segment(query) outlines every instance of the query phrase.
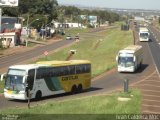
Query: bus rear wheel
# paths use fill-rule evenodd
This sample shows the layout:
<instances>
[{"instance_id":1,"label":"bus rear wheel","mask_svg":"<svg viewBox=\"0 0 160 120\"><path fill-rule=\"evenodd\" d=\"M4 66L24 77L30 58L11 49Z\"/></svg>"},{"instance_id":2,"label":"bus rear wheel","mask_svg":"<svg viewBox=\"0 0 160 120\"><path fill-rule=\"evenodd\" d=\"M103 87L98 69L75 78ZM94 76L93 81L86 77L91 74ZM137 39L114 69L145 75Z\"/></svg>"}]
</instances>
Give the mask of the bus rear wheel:
<instances>
[{"instance_id":1,"label":"bus rear wheel","mask_svg":"<svg viewBox=\"0 0 160 120\"><path fill-rule=\"evenodd\" d=\"M40 100L42 96L42 95L41 91L37 91L35 98L36 100Z\"/></svg>"},{"instance_id":2,"label":"bus rear wheel","mask_svg":"<svg viewBox=\"0 0 160 120\"><path fill-rule=\"evenodd\" d=\"M72 88L71 93L73 94L77 93L77 89L76 85L73 85Z\"/></svg>"},{"instance_id":3,"label":"bus rear wheel","mask_svg":"<svg viewBox=\"0 0 160 120\"><path fill-rule=\"evenodd\" d=\"M79 84L77 89L78 93L81 93L83 89L82 85L80 84Z\"/></svg>"}]
</instances>

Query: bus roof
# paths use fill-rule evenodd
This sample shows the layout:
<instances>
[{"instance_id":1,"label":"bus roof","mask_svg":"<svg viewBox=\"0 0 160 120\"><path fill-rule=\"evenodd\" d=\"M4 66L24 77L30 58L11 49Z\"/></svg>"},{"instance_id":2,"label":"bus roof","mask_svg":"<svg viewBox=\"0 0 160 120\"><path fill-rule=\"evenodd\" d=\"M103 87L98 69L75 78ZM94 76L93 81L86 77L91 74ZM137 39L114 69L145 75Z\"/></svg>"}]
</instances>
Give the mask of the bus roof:
<instances>
[{"instance_id":1,"label":"bus roof","mask_svg":"<svg viewBox=\"0 0 160 120\"><path fill-rule=\"evenodd\" d=\"M142 46L138 45L131 45L127 47L122 50L120 50L120 53L125 53L123 52L128 53L135 53L135 52L140 50L141 48L142 50Z\"/></svg>"},{"instance_id":2,"label":"bus roof","mask_svg":"<svg viewBox=\"0 0 160 120\"><path fill-rule=\"evenodd\" d=\"M140 32L148 32L149 31L148 28L144 27L140 27Z\"/></svg>"},{"instance_id":3,"label":"bus roof","mask_svg":"<svg viewBox=\"0 0 160 120\"><path fill-rule=\"evenodd\" d=\"M72 65L83 64L90 64L90 61L86 60L72 60L68 61L42 61L38 62L35 64L31 64L17 65L10 66L9 69L13 69L26 70L27 71L31 69L35 69L41 67L56 66Z\"/></svg>"},{"instance_id":4,"label":"bus roof","mask_svg":"<svg viewBox=\"0 0 160 120\"><path fill-rule=\"evenodd\" d=\"M14 65L9 67L9 69L15 69L26 70L33 69L45 66L49 66L48 65L34 64L26 64L24 65Z\"/></svg>"},{"instance_id":5,"label":"bus roof","mask_svg":"<svg viewBox=\"0 0 160 120\"><path fill-rule=\"evenodd\" d=\"M53 66L57 66L70 65L84 64L90 64L90 61L86 60L72 60L68 61L42 61L35 63L38 64L46 65Z\"/></svg>"}]
</instances>

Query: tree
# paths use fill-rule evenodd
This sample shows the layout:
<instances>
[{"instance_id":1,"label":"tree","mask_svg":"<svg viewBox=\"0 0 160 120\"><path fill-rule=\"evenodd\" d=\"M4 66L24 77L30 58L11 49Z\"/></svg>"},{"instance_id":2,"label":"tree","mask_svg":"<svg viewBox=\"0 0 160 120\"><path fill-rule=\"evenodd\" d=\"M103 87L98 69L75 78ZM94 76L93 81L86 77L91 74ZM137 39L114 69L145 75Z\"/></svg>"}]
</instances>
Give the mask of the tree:
<instances>
[{"instance_id":1,"label":"tree","mask_svg":"<svg viewBox=\"0 0 160 120\"><path fill-rule=\"evenodd\" d=\"M56 11L58 4L57 0L19 0L19 6L15 8L14 6L14 8L6 7L3 9L3 15L14 16L16 17L29 14L29 15L33 16L31 15L35 15L38 14L44 16L42 15L47 15L49 20L50 21L55 18L57 17L57 11Z\"/></svg>"},{"instance_id":2,"label":"tree","mask_svg":"<svg viewBox=\"0 0 160 120\"><path fill-rule=\"evenodd\" d=\"M115 21L119 20L119 16L118 14L106 11L98 10L90 10L84 9L82 10L74 6L58 6L58 4L57 0L19 0L19 6L17 7L12 8L8 7L3 8L3 15L9 16L20 17L24 17L26 21L25 20L24 24L28 24L27 23L29 17L29 22L38 18L38 19L42 19L39 22L40 25L38 26L49 23L54 19L55 19L62 23L66 21L71 22L79 22L84 24L88 24L88 19L82 20L81 18L80 20L80 15L93 16L97 16L98 20L97 22L99 23L103 23L106 21L114 22ZM33 24L36 26L37 26L36 24L37 22Z\"/></svg>"},{"instance_id":3,"label":"tree","mask_svg":"<svg viewBox=\"0 0 160 120\"><path fill-rule=\"evenodd\" d=\"M18 7L3 7L2 11L2 15L5 16L17 17L19 13ZM13 11L14 11L14 12L13 13Z\"/></svg>"}]
</instances>

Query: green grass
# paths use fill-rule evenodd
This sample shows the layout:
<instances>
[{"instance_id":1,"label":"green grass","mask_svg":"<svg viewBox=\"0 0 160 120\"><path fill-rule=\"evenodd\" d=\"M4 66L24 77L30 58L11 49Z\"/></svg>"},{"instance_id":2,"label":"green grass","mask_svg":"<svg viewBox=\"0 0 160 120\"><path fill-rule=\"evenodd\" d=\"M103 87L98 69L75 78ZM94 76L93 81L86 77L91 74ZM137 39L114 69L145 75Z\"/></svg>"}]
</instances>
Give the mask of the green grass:
<instances>
[{"instance_id":1,"label":"green grass","mask_svg":"<svg viewBox=\"0 0 160 120\"><path fill-rule=\"evenodd\" d=\"M89 32L89 28L84 28L86 29L82 28L72 28L68 29L63 30L65 31L65 35L62 36L64 40L66 37L66 36L71 35L73 37L74 37L79 34L87 32Z\"/></svg>"},{"instance_id":2,"label":"green grass","mask_svg":"<svg viewBox=\"0 0 160 120\"><path fill-rule=\"evenodd\" d=\"M4 85L4 81L1 81L0 79L0 93L3 93Z\"/></svg>"},{"instance_id":3,"label":"green grass","mask_svg":"<svg viewBox=\"0 0 160 120\"><path fill-rule=\"evenodd\" d=\"M104 114L140 114L141 109L140 108L141 95L139 90L131 90L130 94L134 95L133 96L131 100L126 102L118 101L117 99L122 93L120 92L114 93L110 95L105 95L86 97L78 99L69 100L58 102L54 102L54 101L47 103L43 105L39 105L34 107L31 107L31 109L23 108L18 108L10 109L0 110L0 114L17 114L22 116L25 118L29 119L41 120L45 115L49 117L54 117L54 115L52 116L49 115L54 114L55 114L61 118L62 117L63 118L67 113L67 115L70 114L70 116L75 116L73 119L75 120L76 115L72 115L75 114L79 114L77 120L81 120L79 119L84 116L82 114L92 114L96 114L96 116L102 118L107 116L103 115ZM39 118L36 115L35 119L33 116L35 115L38 114ZM97 118L93 115L94 117L90 119L95 119ZM93 116L91 115L92 116L88 116L88 118ZM39 115L43 115L41 116L39 116Z\"/></svg>"},{"instance_id":4,"label":"green grass","mask_svg":"<svg viewBox=\"0 0 160 120\"><path fill-rule=\"evenodd\" d=\"M158 21L154 21L154 23L155 27L159 29L160 31L160 23Z\"/></svg>"},{"instance_id":5,"label":"green grass","mask_svg":"<svg viewBox=\"0 0 160 120\"><path fill-rule=\"evenodd\" d=\"M93 77L102 73L115 67L116 65L115 57L119 50L131 44L132 44L133 37L132 35L132 31L120 31L120 28L115 28L117 29L108 29L108 30L96 33L90 34L87 36L83 34L80 35L80 39L82 39L80 42L62 50L57 52L53 54L48 56L48 60L65 60L69 54L69 51L72 49L76 49L77 51L77 53L71 58L74 59L83 59L90 60L92 64L92 77ZM102 40L99 44L97 48L95 50L95 47L99 40ZM46 60L45 58L41 58L36 61Z\"/></svg>"}]
</instances>

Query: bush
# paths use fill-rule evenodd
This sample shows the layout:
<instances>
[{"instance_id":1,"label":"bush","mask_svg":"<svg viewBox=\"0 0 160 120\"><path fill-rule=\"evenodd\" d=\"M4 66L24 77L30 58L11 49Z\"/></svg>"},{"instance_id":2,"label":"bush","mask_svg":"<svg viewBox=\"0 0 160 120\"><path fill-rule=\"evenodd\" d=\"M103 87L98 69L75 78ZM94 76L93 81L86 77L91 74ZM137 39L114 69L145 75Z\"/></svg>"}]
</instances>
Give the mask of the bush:
<instances>
[{"instance_id":1,"label":"bush","mask_svg":"<svg viewBox=\"0 0 160 120\"><path fill-rule=\"evenodd\" d=\"M90 28L94 28L94 26L90 24L88 24L87 27Z\"/></svg>"},{"instance_id":2,"label":"bush","mask_svg":"<svg viewBox=\"0 0 160 120\"><path fill-rule=\"evenodd\" d=\"M0 49L4 48L3 47L2 43L2 39L0 39Z\"/></svg>"}]
</instances>

